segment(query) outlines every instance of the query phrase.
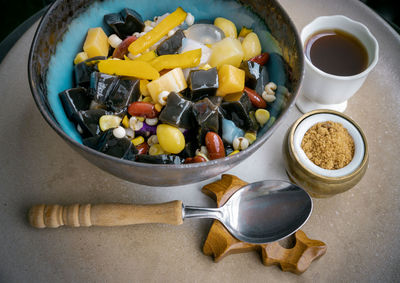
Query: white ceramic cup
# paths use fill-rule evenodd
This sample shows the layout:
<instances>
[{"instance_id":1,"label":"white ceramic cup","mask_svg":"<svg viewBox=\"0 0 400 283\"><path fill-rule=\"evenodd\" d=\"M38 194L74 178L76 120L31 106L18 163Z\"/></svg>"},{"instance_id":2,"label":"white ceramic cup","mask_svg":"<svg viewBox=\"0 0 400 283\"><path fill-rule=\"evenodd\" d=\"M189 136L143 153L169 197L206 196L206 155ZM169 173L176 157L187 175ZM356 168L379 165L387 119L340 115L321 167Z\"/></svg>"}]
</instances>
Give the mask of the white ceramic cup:
<instances>
[{"instance_id":1,"label":"white ceramic cup","mask_svg":"<svg viewBox=\"0 0 400 283\"><path fill-rule=\"evenodd\" d=\"M318 109L329 109L343 112L347 106L347 100L357 92L362 85L370 71L374 68L378 60L379 46L377 41L365 25L341 15L335 15L333 16L324 16L316 18L310 23L304 27L301 33L301 40L304 47L310 37L320 31L335 29L346 31L356 37L363 44L367 51L368 57L368 67L361 73L351 76L339 76L330 74L323 71L314 66L309 58L304 55L305 61L305 73L300 94L296 102L297 107L304 113Z\"/></svg>"}]
</instances>

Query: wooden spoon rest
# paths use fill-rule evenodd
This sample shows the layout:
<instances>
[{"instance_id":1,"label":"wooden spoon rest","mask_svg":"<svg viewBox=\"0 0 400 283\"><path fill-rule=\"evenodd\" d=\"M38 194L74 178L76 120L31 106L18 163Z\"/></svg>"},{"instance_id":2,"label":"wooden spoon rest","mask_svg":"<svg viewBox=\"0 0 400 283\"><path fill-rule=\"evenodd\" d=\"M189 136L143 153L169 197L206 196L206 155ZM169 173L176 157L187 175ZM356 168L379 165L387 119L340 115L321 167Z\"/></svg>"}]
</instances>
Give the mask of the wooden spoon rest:
<instances>
[{"instance_id":1,"label":"wooden spoon rest","mask_svg":"<svg viewBox=\"0 0 400 283\"><path fill-rule=\"evenodd\" d=\"M251 251L261 251L262 261L265 266L278 265L284 271L289 271L296 274L300 274L307 270L312 262L326 253L327 247L325 243L321 241L308 238L304 232L299 230L294 234L295 244L293 248L287 249L283 247L277 242L266 244L251 244L240 241L233 237L219 221L214 220L203 247L203 253L207 255L213 256L215 262L219 261L230 254L243 253ZM248 183L233 175L223 174L220 180L214 182L207 185L202 188L202 192L214 199L217 203L218 207L222 206L229 198L232 194Z\"/></svg>"}]
</instances>

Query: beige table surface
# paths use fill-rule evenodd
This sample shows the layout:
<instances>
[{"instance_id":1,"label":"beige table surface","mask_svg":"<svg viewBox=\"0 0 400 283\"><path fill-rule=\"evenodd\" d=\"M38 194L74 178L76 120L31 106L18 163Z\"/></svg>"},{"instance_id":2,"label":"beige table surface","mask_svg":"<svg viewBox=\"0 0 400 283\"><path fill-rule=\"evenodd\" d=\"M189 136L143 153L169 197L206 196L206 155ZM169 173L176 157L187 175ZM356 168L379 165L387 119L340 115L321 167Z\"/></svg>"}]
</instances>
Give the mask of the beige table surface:
<instances>
[{"instance_id":1,"label":"beige table surface","mask_svg":"<svg viewBox=\"0 0 400 283\"><path fill-rule=\"evenodd\" d=\"M283 0L281 2L299 29L319 15L342 14L365 23L376 37L380 45L380 60L361 89L350 101L346 113L359 123L366 135L370 146L370 162L368 171L360 183L352 190L328 199L315 199L313 215L303 228L309 237L324 241L328 247L327 253L317 261L301 276L281 271L277 266L265 267L256 252L230 256L215 264L211 258L202 254L201 249L211 223L209 220L189 220L179 227L158 224L115 228L94 228L42 230L31 229L26 220L26 212L31 205L39 203L59 203L63 204L82 203L118 202L150 203L181 199L187 204L214 206L213 202L200 192L201 186L211 181L173 188L152 188L123 181L100 170L83 159L63 142L47 124L38 111L31 96L27 79L27 61L29 48L36 25L23 36L0 65L0 142L1 158L0 181L0 282L298 282L400 282L400 197L398 177L400 170L400 41L398 36L368 8L357 1ZM301 113L294 107L276 132L254 155L228 173L234 173L248 182L266 179L286 179L281 153L281 146L284 132Z\"/></svg>"}]
</instances>

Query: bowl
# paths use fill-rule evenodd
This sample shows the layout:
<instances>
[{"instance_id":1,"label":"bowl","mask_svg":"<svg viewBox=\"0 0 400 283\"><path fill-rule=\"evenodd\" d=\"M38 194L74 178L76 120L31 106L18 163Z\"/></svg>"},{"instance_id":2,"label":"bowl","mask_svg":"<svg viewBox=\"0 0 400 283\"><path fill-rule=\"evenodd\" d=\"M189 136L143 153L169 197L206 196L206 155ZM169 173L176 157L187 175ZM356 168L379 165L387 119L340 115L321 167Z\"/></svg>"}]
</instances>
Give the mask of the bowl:
<instances>
[{"instance_id":1,"label":"bowl","mask_svg":"<svg viewBox=\"0 0 400 283\"><path fill-rule=\"evenodd\" d=\"M272 0L266 1L257 0L241 1L212 0L170 1L129 0L121 1L92 1L86 0L72 1L60 0L54 2L49 8L40 22L34 37L29 55L28 70L29 81L33 97L39 110L44 118L56 133L79 154L98 167L120 178L136 183L161 187L187 184L201 181L215 176L234 167L254 153L272 134L286 116L289 108L293 106L296 97L302 80L303 72L303 54L301 42L297 32L290 18L277 1ZM270 123L260 130L258 138L251 146L235 155L207 162L177 165L149 164L120 159L96 151L82 144L79 135L67 119L58 97L58 93L72 86L72 79L73 59L80 50L88 28L98 26L104 26L102 19L103 14L118 12L125 7L134 8L146 19L172 11L179 6L193 14L196 19L211 20L219 16L231 19L239 28L243 25L254 27L254 31L258 33L263 51L273 53L280 53L285 62L285 66L289 71L285 73L287 80L286 86L290 94L286 100L279 115L271 115Z\"/></svg>"},{"instance_id":2,"label":"bowl","mask_svg":"<svg viewBox=\"0 0 400 283\"><path fill-rule=\"evenodd\" d=\"M321 109L309 112L300 117L288 130L285 136L283 146L283 154L287 174L291 181L304 188L313 197L320 197L318 198L329 197L344 192L354 187L362 178L367 170L369 157L366 137L360 127L349 117L338 111ZM331 121L341 123L353 139L355 149L353 158L347 165L342 168L334 170L330 170L324 169L314 164L306 155L301 147L301 143L306 132L315 124L327 121Z\"/></svg>"}]
</instances>

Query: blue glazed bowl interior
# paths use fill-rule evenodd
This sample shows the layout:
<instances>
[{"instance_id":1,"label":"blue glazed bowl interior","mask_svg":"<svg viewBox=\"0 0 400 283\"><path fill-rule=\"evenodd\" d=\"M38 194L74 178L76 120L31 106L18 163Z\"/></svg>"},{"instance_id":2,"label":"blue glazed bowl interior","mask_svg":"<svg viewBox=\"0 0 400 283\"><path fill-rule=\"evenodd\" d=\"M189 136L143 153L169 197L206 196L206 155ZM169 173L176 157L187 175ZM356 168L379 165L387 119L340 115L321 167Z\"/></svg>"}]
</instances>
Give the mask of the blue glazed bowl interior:
<instances>
[{"instance_id":1,"label":"blue glazed bowl interior","mask_svg":"<svg viewBox=\"0 0 400 283\"><path fill-rule=\"evenodd\" d=\"M73 61L76 54L82 51L82 47L88 29L94 27L101 27L107 32L107 28L103 22L103 15L117 12L127 7L135 10L142 16L143 20L152 19L156 16L160 16L167 12L171 13L180 5L186 12L190 12L195 17L195 21L212 21L217 17L223 17L233 21L239 30L244 26L253 30L258 35L264 52L274 52L281 53L281 49L274 38L271 35L263 20L259 17L249 8L236 1L216 0L205 0L201 1L191 0L180 1L176 0L164 1L158 1L155 6L154 1L144 0L129 1L129 0L118 1L112 0L105 0L107 1L95 2L91 5L82 13L72 20L62 39L57 45L56 52L51 58L49 63L46 83L47 87L48 102L56 120L65 133L77 142L82 143L82 140L73 123L69 121L64 111L59 98L57 94L66 89L73 87Z\"/></svg>"}]
</instances>

